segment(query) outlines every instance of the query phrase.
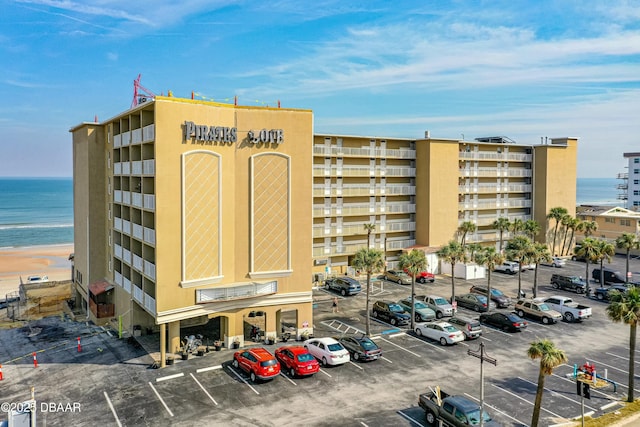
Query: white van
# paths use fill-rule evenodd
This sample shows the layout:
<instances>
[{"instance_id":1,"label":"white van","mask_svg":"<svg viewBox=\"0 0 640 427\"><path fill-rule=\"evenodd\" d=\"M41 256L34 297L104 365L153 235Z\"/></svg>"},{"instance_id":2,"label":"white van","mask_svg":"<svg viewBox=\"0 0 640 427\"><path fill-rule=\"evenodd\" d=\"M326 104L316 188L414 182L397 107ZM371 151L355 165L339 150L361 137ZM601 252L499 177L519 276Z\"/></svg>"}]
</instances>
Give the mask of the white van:
<instances>
[{"instance_id":1,"label":"white van","mask_svg":"<svg viewBox=\"0 0 640 427\"><path fill-rule=\"evenodd\" d=\"M35 283L44 283L49 281L48 276L44 275L35 275L31 276L28 276L27 279L26 283L28 284Z\"/></svg>"},{"instance_id":2,"label":"white van","mask_svg":"<svg viewBox=\"0 0 640 427\"><path fill-rule=\"evenodd\" d=\"M498 271L510 274L516 274L519 270L519 264L516 262L510 261L506 261L501 264L496 266L494 270L494 271Z\"/></svg>"}]
</instances>

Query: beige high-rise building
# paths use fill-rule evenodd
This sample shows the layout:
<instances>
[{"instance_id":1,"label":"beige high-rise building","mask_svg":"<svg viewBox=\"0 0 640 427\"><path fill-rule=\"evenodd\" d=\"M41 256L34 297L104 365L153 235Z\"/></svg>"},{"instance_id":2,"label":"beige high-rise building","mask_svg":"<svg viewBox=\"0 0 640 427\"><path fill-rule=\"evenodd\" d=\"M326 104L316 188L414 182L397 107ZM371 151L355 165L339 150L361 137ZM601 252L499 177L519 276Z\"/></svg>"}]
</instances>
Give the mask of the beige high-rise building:
<instances>
[{"instance_id":1,"label":"beige high-rise building","mask_svg":"<svg viewBox=\"0 0 640 427\"><path fill-rule=\"evenodd\" d=\"M239 106L170 97L155 97L102 123L83 123L71 129L73 137L76 299L96 322L117 321L131 334L160 330L161 350L174 352L179 345L182 327L205 324L210 337L231 346L249 338L249 328L259 317L266 336L276 338L286 325L299 334L313 331L312 284L323 275L351 273L351 257L370 240L370 246L384 250L388 268L396 267L400 253L410 247L436 248L458 237L458 227L467 220L478 227L465 241L497 246L498 234L491 224L498 218L536 220L543 230L536 239L546 242L547 212L556 206L575 209L577 138L558 138L539 145L520 144L503 137L479 138L473 141L432 138L428 132L420 139L322 134L313 134L313 112L306 110ZM375 224L375 230L368 237L365 224ZM438 263L431 258L429 270L435 271Z\"/></svg>"}]
</instances>

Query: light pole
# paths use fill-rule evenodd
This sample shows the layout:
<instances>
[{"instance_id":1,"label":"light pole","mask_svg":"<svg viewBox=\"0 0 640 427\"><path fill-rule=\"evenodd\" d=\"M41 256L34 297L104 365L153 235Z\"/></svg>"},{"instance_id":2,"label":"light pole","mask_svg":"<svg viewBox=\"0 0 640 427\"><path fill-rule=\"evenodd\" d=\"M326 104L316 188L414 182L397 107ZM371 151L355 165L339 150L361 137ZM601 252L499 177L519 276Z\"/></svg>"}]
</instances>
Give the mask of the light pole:
<instances>
[{"instance_id":1,"label":"light pole","mask_svg":"<svg viewBox=\"0 0 640 427\"><path fill-rule=\"evenodd\" d=\"M480 421L479 426L483 427L484 401L484 381L483 362L486 361L496 366L497 364L497 360L488 356L485 352L484 343L481 342L479 350L475 351L469 350L468 349L467 354L475 357L480 359Z\"/></svg>"}]
</instances>

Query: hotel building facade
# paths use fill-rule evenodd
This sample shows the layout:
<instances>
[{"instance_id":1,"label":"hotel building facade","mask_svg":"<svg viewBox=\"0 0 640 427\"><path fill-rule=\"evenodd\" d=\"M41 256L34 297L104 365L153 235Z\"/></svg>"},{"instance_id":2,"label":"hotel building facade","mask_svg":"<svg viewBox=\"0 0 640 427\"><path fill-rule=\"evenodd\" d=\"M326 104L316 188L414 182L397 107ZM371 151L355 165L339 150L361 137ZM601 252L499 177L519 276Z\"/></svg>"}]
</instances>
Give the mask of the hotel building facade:
<instances>
[{"instance_id":1,"label":"hotel building facade","mask_svg":"<svg viewBox=\"0 0 640 427\"><path fill-rule=\"evenodd\" d=\"M312 284L328 274L348 274L351 256L368 242L364 224L375 224L370 246L384 250L388 268L395 267L402 251L412 247L435 248L457 237L457 228L465 221L473 221L479 228L465 240L492 245L499 239L491 225L497 217L535 219L546 230L546 215L553 206L575 209L577 138L552 138L548 144L522 145L501 137L466 141L433 138L427 133L420 139L314 134L312 111L306 110L238 106L170 97L156 97L101 123L83 123L73 128L75 283L77 301L97 323L121 318L127 330L160 330L162 364L165 351L174 352L180 345L180 327L206 324L211 336L230 346L244 342L252 316L263 315L265 336L276 338L285 324L300 334L313 331ZM437 270L437 263L430 257L430 270Z\"/></svg>"}]
</instances>

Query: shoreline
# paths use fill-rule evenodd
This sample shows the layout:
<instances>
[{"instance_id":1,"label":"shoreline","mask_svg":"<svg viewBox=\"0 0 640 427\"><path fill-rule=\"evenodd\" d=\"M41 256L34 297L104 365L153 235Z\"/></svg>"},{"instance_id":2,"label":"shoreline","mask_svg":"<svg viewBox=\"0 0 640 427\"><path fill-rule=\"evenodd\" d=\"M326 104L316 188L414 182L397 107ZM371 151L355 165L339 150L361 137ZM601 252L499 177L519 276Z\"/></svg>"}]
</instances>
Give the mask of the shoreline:
<instances>
[{"instance_id":1,"label":"shoreline","mask_svg":"<svg viewBox=\"0 0 640 427\"><path fill-rule=\"evenodd\" d=\"M5 298L6 294L19 291L20 280L25 281L27 277L33 275L47 275L50 281L71 280L71 263L69 256L74 250L74 244L53 244L46 245L0 248L0 300Z\"/></svg>"}]
</instances>

